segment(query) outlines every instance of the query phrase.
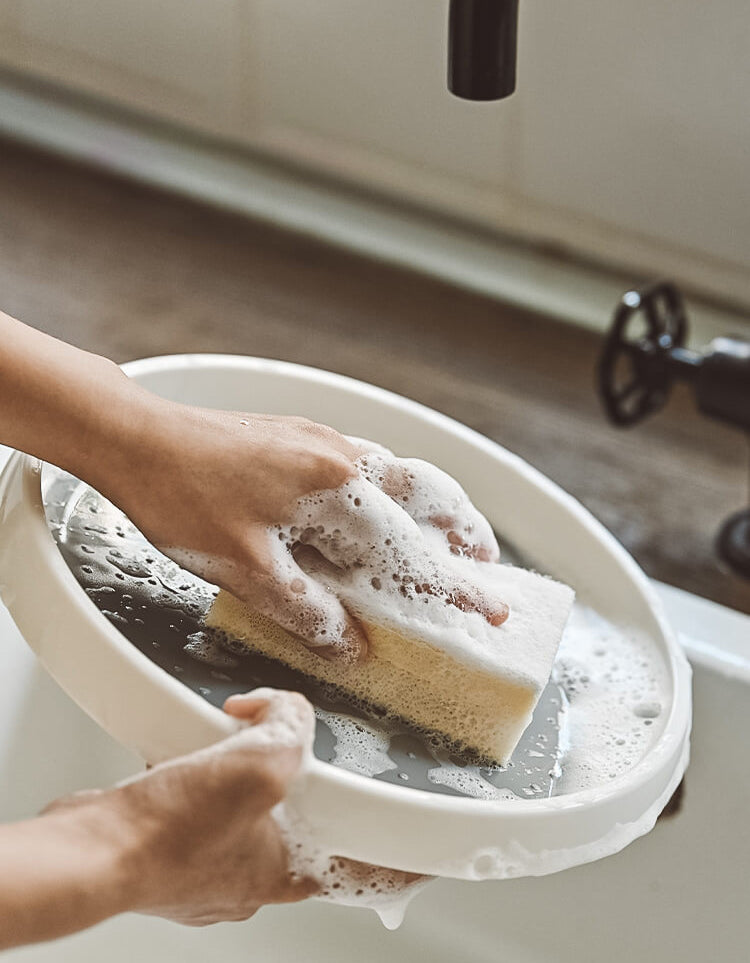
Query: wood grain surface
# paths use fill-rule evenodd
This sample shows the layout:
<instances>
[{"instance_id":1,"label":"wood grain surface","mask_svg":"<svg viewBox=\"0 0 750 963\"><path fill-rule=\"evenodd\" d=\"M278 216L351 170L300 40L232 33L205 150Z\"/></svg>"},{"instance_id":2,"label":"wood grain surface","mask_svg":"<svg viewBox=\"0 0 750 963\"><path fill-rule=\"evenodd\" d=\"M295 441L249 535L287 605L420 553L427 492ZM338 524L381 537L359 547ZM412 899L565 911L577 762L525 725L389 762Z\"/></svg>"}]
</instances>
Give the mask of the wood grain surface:
<instances>
[{"instance_id":1,"label":"wood grain surface","mask_svg":"<svg viewBox=\"0 0 750 963\"><path fill-rule=\"evenodd\" d=\"M697 414L687 392L676 391L667 409L635 429L620 432L606 423L593 387L593 372L601 341L597 336L409 272L337 250L322 243L206 207L0 140L0 309L58 337L121 361L149 355L186 351L231 352L285 359L341 372L399 392L449 414L517 452L578 498L620 539L651 576L750 613L750 584L723 571L712 549L716 530L727 514L747 504L749 446L742 434Z\"/></svg>"}]
</instances>

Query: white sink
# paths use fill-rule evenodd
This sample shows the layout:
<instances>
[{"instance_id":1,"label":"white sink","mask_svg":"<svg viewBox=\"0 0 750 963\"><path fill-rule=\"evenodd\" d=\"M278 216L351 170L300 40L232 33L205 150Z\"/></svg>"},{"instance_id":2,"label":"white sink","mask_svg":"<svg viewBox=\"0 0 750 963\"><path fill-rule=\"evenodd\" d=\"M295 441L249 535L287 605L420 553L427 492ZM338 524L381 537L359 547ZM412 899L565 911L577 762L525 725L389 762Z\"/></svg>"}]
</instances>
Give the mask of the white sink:
<instances>
[{"instance_id":1,"label":"white sink","mask_svg":"<svg viewBox=\"0 0 750 963\"><path fill-rule=\"evenodd\" d=\"M746 963L750 941L747 870L750 860L750 739L750 658L738 655L743 640L750 656L750 619L659 586L677 628L689 632L688 655L695 654L693 747L681 811L613 857L548 877L477 883L438 880L416 898L401 929L390 934L369 911L343 909L320 903L265 909L250 922L190 930L156 919L127 915L58 942L8 952L3 959L33 963L107 963L220 960L225 963L265 960L277 963L321 963L422 960L470 963L561 963L606 960L610 963L665 961ZM0 610L0 671L7 684L0 708L0 820L28 817L53 797L82 787L107 784L139 768L139 763L98 728L41 670L4 609Z\"/></svg>"},{"instance_id":2,"label":"white sink","mask_svg":"<svg viewBox=\"0 0 750 963\"><path fill-rule=\"evenodd\" d=\"M252 959L320 963L418 960L535 963L598 961L746 961L750 932L745 879L750 852L747 814L750 790L750 618L657 585L673 624L681 633L695 670L692 754L681 811L660 820L653 831L614 856L555 875L493 882L436 881L414 900L402 929L390 934L370 912L311 902L296 906L264 909L252 922L186 929L160 920L128 915L52 944L10 951L4 959L34 961L220 961L227 963ZM122 749L80 710L37 664L4 608L0 607L0 672L7 683L0 705L0 821L29 817L55 796L85 787L104 786L141 768L139 759Z\"/></svg>"}]
</instances>

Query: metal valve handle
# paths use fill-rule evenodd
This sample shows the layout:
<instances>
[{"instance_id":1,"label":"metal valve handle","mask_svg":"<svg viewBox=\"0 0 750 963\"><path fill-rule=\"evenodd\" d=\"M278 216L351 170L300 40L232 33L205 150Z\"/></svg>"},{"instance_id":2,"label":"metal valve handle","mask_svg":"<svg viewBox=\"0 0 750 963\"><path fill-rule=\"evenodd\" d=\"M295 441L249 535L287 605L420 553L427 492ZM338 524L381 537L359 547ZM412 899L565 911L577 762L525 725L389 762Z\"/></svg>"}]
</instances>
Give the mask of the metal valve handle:
<instances>
[{"instance_id":1,"label":"metal valve handle","mask_svg":"<svg viewBox=\"0 0 750 963\"><path fill-rule=\"evenodd\" d=\"M634 425L665 405L674 381L683 380L691 384L698 409L703 413L750 433L750 342L737 338L715 338L704 353L686 349L687 319L682 297L674 284L662 281L625 294L616 308L611 329L605 341L597 371L598 388L607 415L611 422L621 427ZM750 579L750 508L731 515L721 528L717 540L717 553L735 574Z\"/></svg>"},{"instance_id":2,"label":"metal valve handle","mask_svg":"<svg viewBox=\"0 0 750 963\"><path fill-rule=\"evenodd\" d=\"M673 350L684 347L687 330L687 323L683 301L678 289L671 282L659 282L643 288L626 292L616 310L611 328L606 340L597 371L599 392L609 419L618 426L632 425L665 406L674 378ZM638 321L645 324L645 331L636 331Z\"/></svg>"}]
</instances>

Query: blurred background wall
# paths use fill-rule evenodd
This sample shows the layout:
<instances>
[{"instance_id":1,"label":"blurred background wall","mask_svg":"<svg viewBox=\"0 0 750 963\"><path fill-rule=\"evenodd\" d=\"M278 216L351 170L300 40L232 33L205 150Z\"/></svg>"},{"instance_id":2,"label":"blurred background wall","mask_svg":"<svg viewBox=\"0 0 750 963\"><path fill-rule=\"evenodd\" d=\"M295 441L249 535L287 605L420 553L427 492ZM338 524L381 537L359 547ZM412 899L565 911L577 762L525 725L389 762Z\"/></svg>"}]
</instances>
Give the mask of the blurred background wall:
<instances>
[{"instance_id":1,"label":"blurred background wall","mask_svg":"<svg viewBox=\"0 0 750 963\"><path fill-rule=\"evenodd\" d=\"M633 272L671 275L692 292L750 309L750 20L744 0L689 3L684 0L575 0L522 2L519 92L499 105L456 101L445 89L446 0L151 0L0 0L0 65L22 76L47 80L382 194L584 259Z\"/></svg>"}]
</instances>

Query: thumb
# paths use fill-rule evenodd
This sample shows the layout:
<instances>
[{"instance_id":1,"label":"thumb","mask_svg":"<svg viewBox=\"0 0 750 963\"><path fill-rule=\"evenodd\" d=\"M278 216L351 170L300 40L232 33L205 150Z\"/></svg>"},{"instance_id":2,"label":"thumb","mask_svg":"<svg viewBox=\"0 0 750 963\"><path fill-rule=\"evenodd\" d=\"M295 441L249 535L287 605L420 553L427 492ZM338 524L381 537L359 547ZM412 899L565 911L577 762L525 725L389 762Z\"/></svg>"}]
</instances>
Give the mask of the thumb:
<instances>
[{"instance_id":1,"label":"thumb","mask_svg":"<svg viewBox=\"0 0 750 963\"><path fill-rule=\"evenodd\" d=\"M239 741L246 747L293 748L311 749L314 735L315 718L311 704L299 693L262 687L247 693L230 696L224 703L223 711L248 725L226 741Z\"/></svg>"},{"instance_id":2,"label":"thumb","mask_svg":"<svg viewBox=\"0 0 750 963\"><path fill-rule=\"evenodd\" d=\"M350 664L362 661L367 654L367 637L362 626L345 608L333 592L297 564L292 558L283 566L279 566L273 578L266 579L262 584L262 595L255 603L260 611L294 636L311 651L324 658Z\"/></svg>"},{"instance_id":3,"label":"thumb","mask_svg":"<svg viewBox=\"0 0 750 963\"><path fill-rule=\"evenodd\" d=\"M233 694L226 699L223 706L225 712L235 718L250 725L258 724L264 719L270 705L269 699L257 694L257 690L241 694Z\"/></svg>"}]
</instances>

